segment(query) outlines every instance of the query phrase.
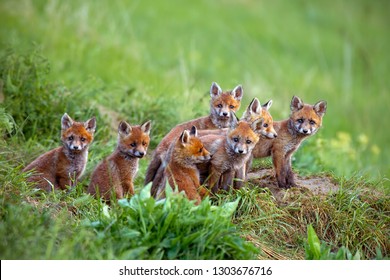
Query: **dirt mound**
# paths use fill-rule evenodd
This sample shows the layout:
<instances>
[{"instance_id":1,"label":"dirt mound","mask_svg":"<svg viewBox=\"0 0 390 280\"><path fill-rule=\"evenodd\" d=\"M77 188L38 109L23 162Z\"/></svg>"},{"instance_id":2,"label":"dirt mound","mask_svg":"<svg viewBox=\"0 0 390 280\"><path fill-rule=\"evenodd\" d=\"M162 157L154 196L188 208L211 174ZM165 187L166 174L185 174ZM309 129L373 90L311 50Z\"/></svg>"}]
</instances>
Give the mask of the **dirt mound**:
<instances>
[{"instance_id":1,"label":"dirt mound","mask_svg":"<svg viewBox=\"0 0 390 280\"><path fill-rule=\"evenodd\" d=\"M311 195L322 196L337 191L339 187L337 183L330 176L324 175L311 176L307 177L302 177L296 174L296 182L298 186L287 190L278 187L277 182L275 178L273 169L262 169L258 170L254 170L248 173L248 181L254 185L264 188L268 188L274 196L279 205L284 205L289 204L290 201L295 199L294 198L303 194L307 195Z\"/></svg>"}]
</instances>

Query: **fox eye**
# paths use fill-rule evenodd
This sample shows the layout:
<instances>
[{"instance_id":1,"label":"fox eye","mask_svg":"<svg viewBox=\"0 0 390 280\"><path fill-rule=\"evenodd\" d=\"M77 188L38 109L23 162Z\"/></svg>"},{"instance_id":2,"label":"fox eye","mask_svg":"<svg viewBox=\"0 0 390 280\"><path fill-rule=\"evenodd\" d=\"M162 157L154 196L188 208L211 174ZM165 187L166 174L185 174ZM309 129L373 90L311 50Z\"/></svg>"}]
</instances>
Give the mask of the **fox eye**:
<instances>
[{"instance_id":1,"label":"fox eye","mask_svg":"<svg viewBox=\"0 0 390 280\"><path fill-rule=\"evenodd\" d=\"M136 143L134 142L129 145L132 147L136 147Z\"/></svg>"},{"instance_id":2,"label":"fox eye","mask_svg":"<svg viewBox=\"0 0 390 280\"><path fill-rule=\"evenodd\" d=\"M246 140L246 141L247 144L251 144L253 142L250 140Z\"/></svg>"},{"instance_id":3,"label":"fox eye","mask_svg":"<svg viewBox=\"0 0 390 280\"><path fill-rule=\"evenodd\" d=\"M145 146L148 144L146 142L142 142L142 145Z\"/></svg>"},{"instance_id":4,"label":"fox eye","mask_svg":"<svg viewBox=\"0 0 390 280\"><path fill-rule=\"evenodd\" d=\"M267 128L269 126L267 125L269 124L265 123L264 122L263 127Z\"/></svg>"},{"instance_id":5,"label":"fox eye","mask_svg":"<svg viewBox=\"0 0 390 280\"><path fill-rule=\"evenodd\" d=\"M234 137L233 140L234 142L238 142L240 140L236 137Z\"/></svg>"},{"instance_id":6,"label":"fox eye","mask_svg":"<svg viewBox=\"0 0 390 280\"><path fill-rule=\"evenodd\" d=\"M310 123L311 125L315 125L317 123L315 121L311 120L310 119Z\"/></svg>"},{"instance_id":7,"label":"fox eye","mask_svg":"<svg viewBox=\"0 0 390 280\"><path fill-rule=\"evenodd\" d=\"M230 109L234 109L236 107L234 105L230 105L229 107Z\"/></svg>"},{"instance_id":8,"label":"fox eye","mask_svg":"<svg viewBox=\"0 0 390 280\"><path fill-rule=\"evenodd\" d=\"M298 122L298 123L302 124L304 121L302 118L297 120Z\"/></svg>"},{"instance_id":9,"label":"fox eye","mask_svg":"<svg viewBox=\"0 0 390 280\"><path fill-rule=\"evenodd\" d=\"M79 139L83 142L85 142L86 139L83 137L82 137Z\"/></svg>"},{"instance_id":10,"label":"fox eye","mask_svg":"<svg viewBox=\"0 0 390 280\"><path fill-rule=\"evenodd\" d=\"M217 106L218 108L222 108L224 106L222 104L218 104Z\"/></svg>"},{"instance_id":11,"label":"fox eye","mask_svg":"<svg viewBox=\"0 0 390 280\"><path fill-rule=\"evenodd\" d=\"M71 141L75 138L73 136L69 136L68 139L69 140Z\"/></svg>"},{"instance_id":12,"label":"fox eye","mask_svg":"<svg viewBox=\"0 0 390 280\"><path fill-rule=\"evenodd\" d=\"M199 149L199 153L202 153L203 149L203 147Z\"/></svg>"}]
</instances>

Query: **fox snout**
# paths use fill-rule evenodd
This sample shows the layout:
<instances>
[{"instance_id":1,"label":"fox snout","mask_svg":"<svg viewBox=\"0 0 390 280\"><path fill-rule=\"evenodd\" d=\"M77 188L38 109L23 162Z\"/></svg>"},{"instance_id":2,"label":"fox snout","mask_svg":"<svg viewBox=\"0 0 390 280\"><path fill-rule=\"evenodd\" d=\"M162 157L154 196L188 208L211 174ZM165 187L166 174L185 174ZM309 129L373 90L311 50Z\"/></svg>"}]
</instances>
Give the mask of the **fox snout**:
<instances>
[{"instance_id":1,"label":"fox snout","mask_svg":"<svg viewBox=\"0 0 390 280\"><path fill-rule=\"evenodd\" d=\"M247 149L245 147L241 146L237 146L236 148L235 146L234 152L238 154L247 154Z\"/></svg>"},{"instance_id":2,"label":"fox snout","mask_svg":"<svg viewBox=\"0 0 390 280\"><path fill-rule=\"evenodd\" d=\"M272 139L277 138L278 134L274 131L273 132L269 132L265 131L266 132L262 132L262 135L270 139Z\"/></svg>"},{"instance_id":3,"label":"fox snout","mask_svg":"<svg viewBox=\"0 0 390 280\"><path fill-rule=\"evenodd\" d=\"M70 149L76 151L81 151L82 150L82 146L80 145L72 145L74 144L70 145Z\"/></svg>"},{"instance_id":4,"label":"fox snout","mask_svg":"<svg viewBox=\"0 0 390 280\"><path fill-rule=\"evenodd\" d=\"M139 158L143 158L146 153L142 151L136 151L135 150L134 155Z\"/></svg>"}]
</instances>

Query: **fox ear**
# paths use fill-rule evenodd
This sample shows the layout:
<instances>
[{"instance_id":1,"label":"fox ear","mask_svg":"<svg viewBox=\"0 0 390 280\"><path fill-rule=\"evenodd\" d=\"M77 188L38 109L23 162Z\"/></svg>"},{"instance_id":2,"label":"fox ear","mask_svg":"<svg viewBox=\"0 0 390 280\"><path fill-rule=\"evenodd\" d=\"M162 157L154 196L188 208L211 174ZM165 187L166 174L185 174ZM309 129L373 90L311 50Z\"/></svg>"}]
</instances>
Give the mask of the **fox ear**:
<instances>
[{"instance_id":1,"label":"fox ear","mask_svg":"<svg viewBox=\"0 0 390 280\"><path fill-rule=\"evenodd\" d=\"M127 136L131 133L132 129L130 125L126 122L125 121L121 121L118 126L118 133L122 136Z\"/></svg>"},{"instance_id":2,"label":"fox ear","mask_svg":"<svg viewBox=\"0 0 390 280\"><path fill-rule=\"evenodd\" d=\"M260 134L263 124L264 119L263 118L259 118L257 119L251 124L251 128L255 133Z\"/></svg>"},{"instance_id":3,"label":"fox ear","mask_svg":"<svg viewBox=\"0 0 390 280\"><path fill-rule=\"evenodd\" d=\"M270 99L268 102L261 106L264 108L264 109L268 111L272 105L273 103L272 99L271 101Z\"/></svg>"},{"instance_id":4,"label":"fox ear","mask_svg":"<svg viewBox=\"0 0 390 280\"><path fill-rule=\"evenodd\" d=\"M197 137L198 137L197 128L194 126L192 126L190 132L190 136Z\"/></svg>"},{"instance_id":5,"label":"fox ear","mask_svg":"<svg viewBox=\"0 0 390 280\"><path fill-rule=\"evenodd\" d=\"M190 132L189 134L188 130L184 130L181 135L180 138L180 139L183 145L184 144L188 144L190 140Z\"/></svg>"},{"instance_id":6,"label":"fox ear","mask_svg":"<svg viewBox=\"0 0 390 280\"><path fill-rule=\"evenodd\" d=\"M142 123L141 129L143 132L149 135L150 134L151 126L151 122L150 120L148 121L143 124Z\"/></svg>"},{"instance_id":7,"label":"fox ear","mask_svg":"<svg viewBox=\"0 0 390 280\"><path fill-rule=\"evenodd\" d=\"M235 113L235 112L232 111L230 114L231 114L231 118L230 129L235 129L237 126L240 120Z\"/></svg>"},{"instance_id":8,"label":"fox ear","mask_svg":"<svg viewBox=\"0 0 390 280\"><path fill-rule=\"evenodd\" d=\"M243 95L243 89L242 85L238 85L232 90L231 94L233 95L234 99L238 100L239 102L242 99Z\"/></svg>"},{"instance_id":9,"label":"fox ear","mask_svg":"<svg viewBox=\"0 0 390 280\"><path fill-rule=\"evenodd\" d=\"M320 101L316 103L313 107L314 111L316 112L318 116L323 117L324 113L325 114L327 107L327 102L325 101Z\"/></svg>"},{"instance_id":10,"label":"fox ear","mask_svg":"<svg viewBox=\"0 0 390 280\"><path fill-rule=\"evenodd\" d=\"M298 111L302 109L304 105L304 104L300 98L296 96L293 96L291 103L290 109L292 110L290 111Z\"/></svg>"},{"instance_id":11,"label":"fox ear","mask_svg":"<svg viewBox=\"0 0 390 280\"><path fill-rule=\"evenodd\" d=\"M72 118L66 113L62 116L61 121L61 126L62 130L66 130L70 128L73 124L74 122Z\"/></svg>"},{"instance_id":12,"label":"fox ear","mask_svg":"<svg viewBox=\"0 0 390 280\"><path fill-rule=\"evenodd\" d=\"M210 95L213 99L214 98L218 96L222 93L222 90L219 85L215 82L213 82L210 89Z\"/></svg>"},{"instance_id":13,"label":"fox ear","mask_svg":"<svg viewBox=\"0 0 390 280\"><path fill-rule=\"evenodd\" d=\"M259 100L256 98L254 98L248 106L244 113L242 117L242 119L248 122L249 122L252 120L252 116L255 115L260 115L262 110L262 107Z\"/></svg>"},{"instance_id":14,"label":"fox ear","mask_svg":"<svg viewBox=\"0 0 390 280\"><path fill-rule=\"evenodd\" d=\"M92 118L85 122L84 125L87 131L92 132L90 133L94 133L96 128L96 119L97 118L93 117Z\"/></svg>"}]
</instances>

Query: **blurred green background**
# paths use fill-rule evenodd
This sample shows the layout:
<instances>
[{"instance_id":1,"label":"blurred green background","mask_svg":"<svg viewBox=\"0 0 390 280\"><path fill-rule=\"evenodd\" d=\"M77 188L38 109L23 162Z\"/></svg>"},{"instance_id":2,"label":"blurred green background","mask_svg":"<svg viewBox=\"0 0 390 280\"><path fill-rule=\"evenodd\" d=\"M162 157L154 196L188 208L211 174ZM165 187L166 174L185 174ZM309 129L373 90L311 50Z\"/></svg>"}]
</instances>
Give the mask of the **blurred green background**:
<instances>
[{"instance_id":1,"label":"blurred green background","mask_svg":"<svg viewBox=\"0 0 390 280\"><path fill-rule=\"evenodd\" d=\"M244 98L240 114L254 96L264 103L270 99L275 102L270 111L276 121L288 117L291 97L296 94L309 104L326 99L328 106L321 131L304 145L296 155L294 166L302 172L330 171L340 176L356 176L367 175L372 178L390 177L390 160L388 122L390 115L389 73L390 59L389 49L390 43L389 21L390 1L257 1L253 0L185 1L113 1L71 0L63 1L1 0L0 5L0 41L2 54L11 49L19 53L30 53L37 50L51 63L48 80L68 86L73 94L89 92L88 102L114 119L123 118L135 123L153 119L153 147L174 124L208 113L209 87L214 80L226 91L241 83L244 87ZM55 118L61 119L62 111ZM22 104L30 100L19 100Z\"/></svg>"}]
</instances>

